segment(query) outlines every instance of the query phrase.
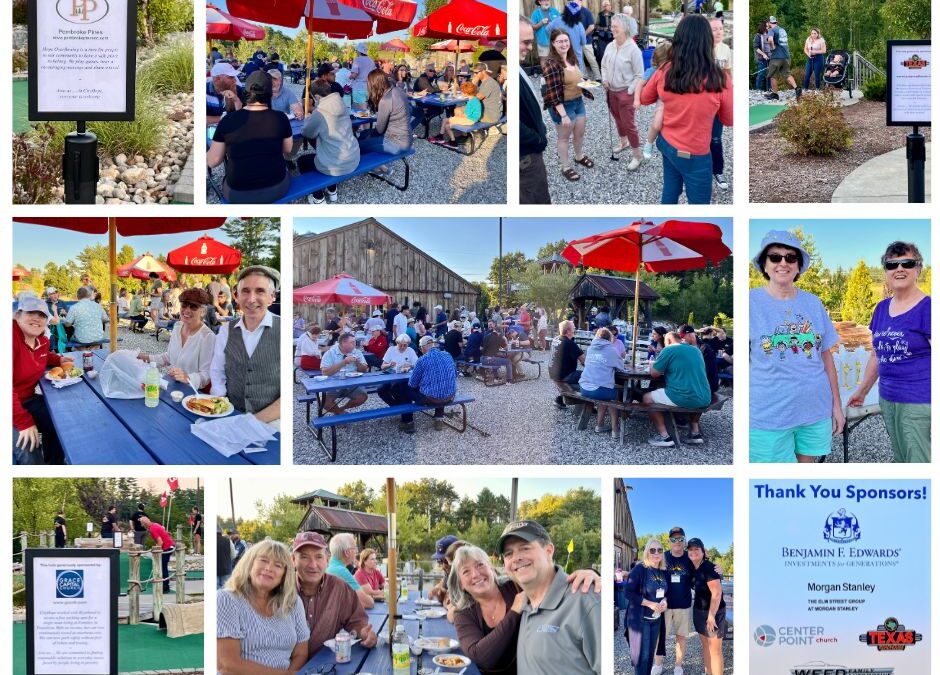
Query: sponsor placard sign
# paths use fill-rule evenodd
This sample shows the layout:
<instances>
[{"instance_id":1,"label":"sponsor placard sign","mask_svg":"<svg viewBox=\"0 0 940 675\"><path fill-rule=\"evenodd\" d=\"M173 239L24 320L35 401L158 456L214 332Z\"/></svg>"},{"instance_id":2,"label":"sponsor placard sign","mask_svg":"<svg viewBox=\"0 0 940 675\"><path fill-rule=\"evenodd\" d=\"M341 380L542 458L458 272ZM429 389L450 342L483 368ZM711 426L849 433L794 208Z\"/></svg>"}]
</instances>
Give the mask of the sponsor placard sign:
<instances>
[{"instance_id":1,"label":"sponsor placard sign","mask_svg":"<svg viewBox=\"0 0 940 675\"><path fill-rule=\"evenodd\" d=\"M931 44L929 40L905 40L903 41L888 41L887 81L886 96L887 126L931 126L931 79L932 67Z\"/></svg>"}]
</instances>

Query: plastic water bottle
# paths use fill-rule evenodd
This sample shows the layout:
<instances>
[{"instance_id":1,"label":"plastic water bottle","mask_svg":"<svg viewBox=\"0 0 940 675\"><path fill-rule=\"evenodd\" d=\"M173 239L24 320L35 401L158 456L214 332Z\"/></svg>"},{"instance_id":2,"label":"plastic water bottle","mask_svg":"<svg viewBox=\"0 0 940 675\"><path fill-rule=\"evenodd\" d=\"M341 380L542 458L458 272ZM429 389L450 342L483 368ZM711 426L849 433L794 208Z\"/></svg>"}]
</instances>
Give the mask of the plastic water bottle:
<instances>
[{"instance_id":1,"label":"plastic water bottle","mask_svg":"<svg viewBox=\"0 0 940 675\"><path fill-rule=\"evenodd\" d=\"M399 579L400 597L400 602L407 602L409 594L408 589L406 584Z\"/></svg>"},{"instance_id":2,"label":"plastic water bottle","mask_svg":"<svg viewBox=\"0 0 940 675\"><path fill-rule=\"evenodd\" d=\"M156 408L159 404L160 380L160 374L155 364L151 364L145 375L144 381L145 397L145 403L148 408Z\"/></svg>"},{"instance_id":3,"label":"plastic water bottle","mask_svg":"<svg viewBox=\"0 0 940 675\"><path fill-rule=\"evenodd\" d=\"M403 624L399 623L396 627L392 642L392 663L394 675L411 675L411 660L409 640Z\"/></svg>"}]
</instances>

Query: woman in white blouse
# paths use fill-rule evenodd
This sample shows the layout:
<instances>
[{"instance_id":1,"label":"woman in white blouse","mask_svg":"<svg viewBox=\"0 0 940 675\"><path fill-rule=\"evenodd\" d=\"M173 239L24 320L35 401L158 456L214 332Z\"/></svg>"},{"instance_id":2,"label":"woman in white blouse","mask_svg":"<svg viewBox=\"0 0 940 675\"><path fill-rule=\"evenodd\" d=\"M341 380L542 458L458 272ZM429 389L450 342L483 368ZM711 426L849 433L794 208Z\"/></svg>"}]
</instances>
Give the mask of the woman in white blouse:
<instances>
[{"instance_id":1,"label":"woman in white blouse","mask_svg":"<svg viewBox=\"0 0 940 675\"><path fill-rule=\"evenodd\" d=\"M157 355L142 353L137 357L148 363L152 362L161 367L170 366L166 374L181 383L188 383L198 390L206 388L210 383L210 369L216 336L204 323L206 307L211 301L207 292L198 288L191 288L180 294L180 320L174 325L166 353Z\"/></svg>"}]
</instances>

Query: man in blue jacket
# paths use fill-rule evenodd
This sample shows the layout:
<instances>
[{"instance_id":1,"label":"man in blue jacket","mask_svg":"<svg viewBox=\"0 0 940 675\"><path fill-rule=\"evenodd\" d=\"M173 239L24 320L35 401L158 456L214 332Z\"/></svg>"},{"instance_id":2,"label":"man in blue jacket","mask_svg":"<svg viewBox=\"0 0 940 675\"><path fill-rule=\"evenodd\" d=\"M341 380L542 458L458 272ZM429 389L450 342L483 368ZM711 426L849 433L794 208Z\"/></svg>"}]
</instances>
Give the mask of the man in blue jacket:
<instances>
[{"instance_id":1,"label":"man in blue jacket","mask_svg":"<svg viewBox=\"0 0 940 675\"><path fill-rule=\"evenodd\" d=\"M548 188L548 180L542 154L547 146L546 131L540 105L531 81L522 68L520 68L519 104L520 108L520 170L519 193L521 204L550 204L551 200ZM520 15L520 62L524 61L534 44L534 32L532 22L527 18Z\"/></svg>"}]
</instances>

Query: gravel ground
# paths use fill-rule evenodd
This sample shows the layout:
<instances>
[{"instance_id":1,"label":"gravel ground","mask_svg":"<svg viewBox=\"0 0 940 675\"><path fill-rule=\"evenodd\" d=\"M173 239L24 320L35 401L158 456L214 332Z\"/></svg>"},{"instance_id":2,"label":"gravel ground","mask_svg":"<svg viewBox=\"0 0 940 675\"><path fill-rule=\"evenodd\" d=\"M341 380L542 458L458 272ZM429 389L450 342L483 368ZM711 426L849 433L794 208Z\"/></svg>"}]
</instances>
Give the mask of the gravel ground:
<instances>
[{"instance_id":1,"label":"gravel ground","mask_svg":"<svg viewBox=\"0 0 940 675\"><path fill-rule=\"evenodd\" d=\"M621 628L615 632L614 641L614 672L618 674L631 675L635 672L630 661L629 647L623 635L623 622L621 621ZM705 672L702 657L702 651L701 642L696 634L687 639L687 647L684 659L684 675L701 675ZM726 638L723 642L724 667L723 672L729 675L733 672L733 650L734 640ZM665 674L672 675L675 661L675 637L669 637L666 644Z\"/></svg>"},{"instance_id":2,"label":"gravel ground","mask_svg":"<svg viewBox=\"0 0 940 675\"><path fill-rule=\"evenodd\" d=\"M645 415L640 414L627 421L625 442L622 446L608 434L596 435L591 425L583 432L576 429L577 421L574 407L559 411L552 402L558 391L547 376L547 352L533 352L533 360L543 362L540 379L488 388L474 378L458 378L458 393L476 398L468 407L469 428L462 436L449 429L435 433L429 417L416 415L418 433L409 435L397 430L398 418L386 418L339 428L337 464L577 464L581 465L628 464L730 464L733 458L732 443L733 394L729 388L722 391L731 397L721 411L707 413L701 422L706 445L676 448L655 448L645 443L654 430ZM294 464L323 464L328 460L305 422L306 406L295 399L304 393L302 386L294 385ZM378 408L386 405L372 393L363 408ZM537 371L534 365L524 364L526 376L534 376Z\"/></svg>"},{"instance_id":3,"label":"gravel ground","mask_svg":"<svg viewBox=\"0 0 940 675\"><path fill-rule=\"evenodd\" d=\"M366 175L344 182L338 186L338 203L345 204L437 204L441 203L502 204L507 202L506 137L491 127L489 136L481 147L470 157L437 146L421 139L414 139L416 154L407 159L411 169L409 189L404 193L382 181ZM394 164L396 171L392 180L400 184L403 180L404 170L399 161ZM211 171L213 182L220 186L224 172L221 166ZM219 203L218 194L207 185L207 203ZM440 121L438 117L431 125L431 135L438 134ZM300 95L303 87L291 85ZM292 203L307 204L305 199Z\"/></svg>"},{"instance_id":4,"label":"gravel ground","mask_svg":"<svg viewBox=\"0 0 940 675\"><path fill-rule=\"evenodd\" d=\"M854 463L888 463L893 462L893 453L891 449L890 442L883 420L880 416L874 416L864 421L850 433L849 462ZM842 463L844 455L841 435L833 439L832 450L826 459L827 463Z\"/></svg>"},{"instance_id":5,"label":"gravel ground","mask_svg":"<svg viewBox=\"0 0 940 675\"><path fill-rule=\"evenodd\" d=\"M864 101L843 109L844 118L855 131L853 146L835 156L801 156L793 153L790 145L777 135L777 125L773 124L750 133L750 203L779 202L798 202L803 203L830 202L836 189L845 177L864 162L905 145L906 129L885 126L885 103ZM931 134L928 127L922 130L929 143ZM794 98L788 93L784 93L781 99L785 102ZM777 157L782 161L767 161Z\"/></svg>"},{"instance_id":6,"label":"gravel ground","mask_svg":"<svg viewBox=\"0 0 940 675\"><path fill-rule=\"evenodd\" d=\"M616 131L604 100L603 91L598 88L595 101L585 100L588 118L585 140L585 154L596 163L590 170L572 162L572 166L581 176L581 180L570 182L561 173L557 155L555 126L547 112L543 113L549 143L543 156L547 168L550 194L553 204L660 204L662 184L662 157L656 149L650 161L644 161L636 171L626 171L630 156L629 150L619 154L620 161L610 161ZM729 190L720 190L713 185L712 203L733 204L733 153L732 128L726 127L722 133L725 159L725 176L729 183ZM643 106L637 114L636 121L641 143L645 141L654 110L654 106ZM680 203L686 203L684 193L680 198ZM612 131L607 131L609 118ZM573 147L569 152L573 155Z\"/></svg>"}]
</instances>

